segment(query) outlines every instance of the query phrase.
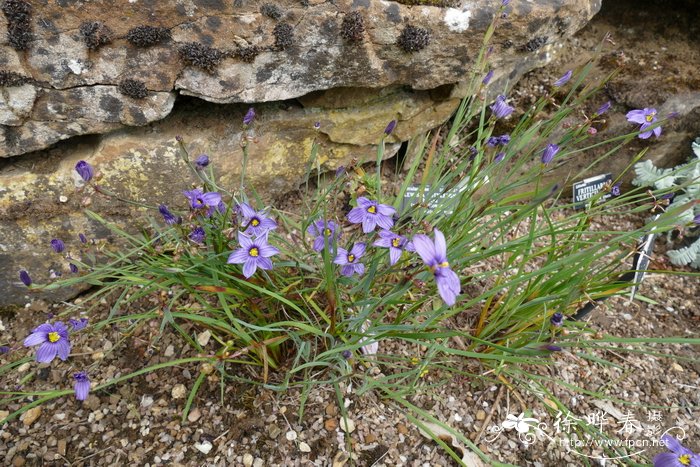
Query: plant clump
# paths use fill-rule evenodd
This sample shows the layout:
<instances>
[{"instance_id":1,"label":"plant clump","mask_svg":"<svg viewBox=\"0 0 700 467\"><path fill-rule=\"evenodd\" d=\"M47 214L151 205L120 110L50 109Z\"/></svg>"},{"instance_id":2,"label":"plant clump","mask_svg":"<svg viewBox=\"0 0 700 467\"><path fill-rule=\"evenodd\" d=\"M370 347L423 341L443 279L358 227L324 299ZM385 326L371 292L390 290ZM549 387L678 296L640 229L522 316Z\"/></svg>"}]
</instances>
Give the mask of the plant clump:
<instances>
[{"instance_id":1,"label":"plant clump","mask_svg":"<svg viewBox=\"0 0 700 467\"><path fill-rule=\"evenodd\" d=\"M341 27L340 35L347 41L352 42L358 42L362 40L365 32L364 19L362 15L356 10L345 15Z\"/></svg>"},{"instance_id":2,"label":"plant clump","mask_svg":"<svg viewBox=\"0 0 700 467\"><path fill-rule=\"evenodd\" d=\"M20 86L28 82L32 82L31 78L12 71L0 70L0 87L11 87Z\"/></svg>"},{"instance_id":3,"label":"plant clump","mask_svg":"<svg viewBox=\"0 0 700 467\"><path fill-rule=\"evenodd\" d=\"M275 48L279 50L284 50L291 46L294 42L294 34L293 27L286 23L280 23L275 26L273 32L275 39Z\"/></svg>"},{"instance_id":4,"label":"plant clump","mask_svg":"<svg viewBox=\"0 0 700 467\"><path fill-rule=\"evenodd\" d=\"M397 45L407 53L411 53L419 51L425 48L429 45L431 36L429 31L424 28L417 27L410 25L406 25L397 40Z\"/></svg>"},{"instance_id":5,"label":"plant clump","mask_svg":"<svg viewBox=\"0 0 700 467\"><path fill-rule=\"evenodd\" d=\"M120 82L118 86L118 90L121 94L125 95L134 99L142 99L148 96L149 92L144 82L135 79L127 78Z\"/></svg>"},{"instance_id":6,"label":"plant clump","mask_svg":"<svg viewBox=\"0 0 700 467\"><path fill-rule=\"evenodd\" d=\"M234 56L238 57L238 58L247 63L252 63L258 55L262 52L262 48L258 46L254 45L252 46L242 47L238 49L234 52Z\"/></svg>"},{"instance_id":7,"label":"plant clump","mask_svg":"<svg viewBox=\"0 0 700 467\"><path fill-rule=\"evenodd\" d=\"M111 42L113 37L111 29L99 21L85 21L80 26L79 31L88 49L95 50Z\"/></svg>"},{"instance_id":8,"label":"plant clump","mask_svg":"<svg viewBox=\"0 0 700 467\"><path fill-rule=\"evenodd\" d=\"M171 39L171 33L169 29L164 27L157 27L145 25L143 26L138 26L133 28L128 31L126 37L127 41L135 46L144 48L153 46Z\"/></svg>"},{"instance_id":9,"label":"plant clump","mask_svg":"<svg viewBox=\"0 0 700 467\"><path fill-rule=\"evenodd\" d=\"M546 44L548 40L548 36L539 36L534 38L529 41L522 47L523 51L532 52L537 50Z\"/></svg>"},{"instance_id":10,"label":"plant clump","mask_svg":"<svg viewBox=\"0 0 700 467\"><path fill-rule=\"evenodd\" d=\"M5 0L2 6L2 10L7 20L7 40L12 47L17 50L24 50L28 49L29 45L33 38L31 20L32 7L29 2L22 0Z\"/></svg>"},{"instance_id":11,"label":"plant clump","mask_svg":"<svg viewBox=\"0 0 700 467\"><path fill-rule=\"evenodd\" d=\"M261 6L260 11L263 15L268 17L274 20L280 20L283 15L282 9L278 6L274 4L270 3L266 3Z\"/></svg>"},{"instance_id":12,"label":"plant clump","mask_svg":"<svg viewBox=\"0 0 700 467\"><path fill-rule=\"evenodd\" d=\"M197 42L188 42L179 47L179 54L182 60L189 65L203 69L210 73L214 71L226 54L222 51Z\"/></svg>"}]
</instances>

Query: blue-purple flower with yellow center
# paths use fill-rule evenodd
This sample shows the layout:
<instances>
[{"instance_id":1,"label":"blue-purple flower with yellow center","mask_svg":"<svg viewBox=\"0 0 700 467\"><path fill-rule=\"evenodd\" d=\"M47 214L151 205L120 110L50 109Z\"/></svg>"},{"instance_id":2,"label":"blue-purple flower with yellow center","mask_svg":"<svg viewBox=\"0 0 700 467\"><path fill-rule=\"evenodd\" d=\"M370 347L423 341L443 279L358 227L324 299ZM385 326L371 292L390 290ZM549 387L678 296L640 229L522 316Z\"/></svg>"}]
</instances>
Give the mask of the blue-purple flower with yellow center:
<instances>
[{"instance_id":1,"label":"blue-purple flower with yellow center","mask_svg":"<svg viewBox=\"0 0 700 467\"><path fill-rule=\"evenodd\" d=\"M506 97L503 95L498 95L495 102L490 106L490 108L493 114L497 119L504 118L510 115L515 109L514 107L510 106L506 103Z\"/></svg>"},{"instance_id":2,"label":"blue-purple flower with yellow center","mask_svg":"<svg viewBox=\"0 0 700 467\"><path fill-rule=\"evenodd\" d=\"M241 223L246 234L254 236L260 236L269 231L276 229L277 225L275 221L269 217L265 211L257 211L246 203L242 203L237 206L238 211L243 218Z\"/></svg>"},{"instance_id":3,"label":"blue-purple flower with yellow center","mask_svg":"<svg viewBox=\"0 0 700 467\"><path fill-rule=\"evenodd\" d=\"M206 234L204 229L201 227L195 227L190 233L188 236L190 240L191 240L196 243L201 244L204 242Z\"/></svg>"},{"instance_id":4,"label":"blue-purple flower with yellow center","mask_svg":"<svg viewBox=\"0 0 700 467\"><path fill-rule=\"evenodd\" d=\"M636 123L641 125L639 129L641 133L637 136L641 139L647 139L653 134L658 138L661 134L662 131L660 125L651 130L645 131L657 121L656 114L657 116L657 110L653 108L645 108L640 110L633 110L627 113L626 116L627 120L632 123Z\"/></svg>"},{"instance_id":5,"label":"blue-purple flower with yellow center","mask_svg":"<svg viewBox=\"0 0 700 467\"><path fill-rule=\"evenodd\" d=\"M209 192L205 193L198 189L188 191L184 191L183 194L189 199L191 208L194 209L198 209L206 207L210 207L217 208L222 201L220 193L214 192Z\"/></svg>"},{"instance_id":6,"label":"blue-purple flower with yellow center","mask_svg":"<svg viewBox=\"0 0 700 467\"><path fill-rule=\"evenodd\" d=\"M243 273L246 278L251 277L259 266L262 269L269 270L273 268L273 263L269 258L279 253L278 249L268 244L267 231L261 236L254 239L241 232L238 233L238 240L241 247L229 255L227 262L229 264L243 264Z\"/></svg>"},{"instance_id":7,"label":"blue-purple flower with yellow center","mask_svg":"<svg viewBox=\"0 0 700 467\"><path fill-rule=\"evenodd\" d=\"M38 326L32 332L24 341L23 346L30 347L40 345L36 355L36 360L41 363L47 363L52 361L57 356L64 361L69 357L71 346L68 337L68 330L62 322L57 322L54 324L45 323Z\"/></svg>"},{"instance_id":8,"label":"blue-purple flower with yellow center","mask_svg":"<svg viewBox=\"0 0 700 467\"><path fill-rule=\"evenodd\" d=\"M318 252L322 251L325 247L326 243L330 248L331 253L335 250L335 244L341 235L341 231L337 223L333 221L327 221L322 219L318 219L308 226L307 231L308 234L314 237L313 249Z\"/></svg>"},{"instance_id":9,"label":"blue-purple flower with yellow center","mask_svg":"<svg viewBox=\"0 0 700 467\"><path fill-rule=\"evenodd\" d=\"M662 453L655 456L653 460L653 467L700 467L700 456L684 446L674 437L666 434L661 437L662 442L671 452Z\"/></svg>"},{"instance_id":10,"label":"blue-purple flower with yellow center","mask_svg":"<svg viewBox=\"0 0 700 467\"><path fill-rule=\"evenodd\" d=\"M163 217L166 224L171 225L178 224L182 222L182 218L178 216L173 215L169 210L166 205L162 204L157 208Z\"/></svg>"},{"instance_id":11,"label":"blue-purple flower with yellow center","mask_svg":"<svg viewBox=\"0 0 700 467\"><path fill-rule=\"evenodd\" d=\"M460 281L456 273L450 269L450 265L447 258L446 243L444 235L438 229L434 229L434 243L427 235L419 234L415 235L412 242L416 251L433 273L437 284L439 293L444 302L449 306L454 305L461 288Z\"/></svg>"},{"instance_id":12,"label":"blue-purple flower with yellow center","mask_svg":"<svg viewBox=\"0 0 700 467\"><path fill-rule=\"evenodd\" d=\"M370 200L364 197L357 197L357 206L348 213L347 218L351 223L362 223L363 232L368 233L373 232L378 224L382 229L390 230L394 223L392 216L396 213L393 207Z\"/></svg>"},{"instance_id":13,"label":"blue-purple flower with yellow center","mask_svg":"<svg viewBox=\"0 0 700 467\"><path fill-rule=\"evenodd\" d=\"M572 70L570 70L566 72L566 73L553 83L553 86L558 87L560 87L567 83L571 78L573 73Z\"/></svg>"},{"instance_id":14,"label":"blue-purple flower with yellow center","mask_svg":"<svg viewBox=\"0 0 700 467\"><path fill-rule=\"evenodd\" d=\"M73 377L75 382L74 385L74 389L75 395L77 400L83 401L87 399L90 391L90 381L88 376L86 372L82 371L74 374Z\"/></svg>"},{"instance_id":15,"label":"blue-purple flower with yellow center","mask_svg":"<svg viewBox=\"0 0 700 467\"><path fill-rule=\"evenodd\" d=\"M83 160L79 160L75 167L76 171L85 182L90 181L94 175L94 171L91 165L87 162Z\"/></svg>"},{"instance_id":16,"label":"blue-purple flower with yellow center","mask_svg":"<svg viewBox=\"0 0 700 467\"><path fill-rule=\"evenodd\" d=\"M557 144L548 144L543 151L541 158L542 163L545 165L550 164L553 159L555 155L559 152L560 148Z\"/></svg>"},{"instance_id":17,"label":"blue-purple flower with yellow center","mask_svg":"<svg viewBox=\"0 0 700 467\"><path fill-rule=\"evenodd\" d=\"M403 250L411 251L415 251L413 245L405 237L392 232L388 230L382 229L379 233L380 239L374 242L373 246L389 248L390 264L393 265L397 263L401 256Z\"/></svg>"},{"instance_id":18,"label":"blue-purple flower with yellow center","mask_svg":"<svg viewBox=\"0 0 700 467\"><path fill-rule=\"evenodd\" d=\"M364 272L364 264L360 263L359 260L365 253L366 249L366 244L362 242L359 242L354 244L351 250L349 251L339 247L334 262L335 264L342 265L341 272L342 275L349 277L356 273L361 276Z\"/></svg>"},{"instance_id":19,"label":"blue-purple flower with yellow center","mask_svg":"<svg viewBox=\"0 0 700 467\"><path fill-rule=\"evenodd\" d=\"M60 253L64 251L65 249L65 245L63 241L59 239L55 238L50 241L50 243L52 248L56 253Z\"/></svg>"}]
</instances>

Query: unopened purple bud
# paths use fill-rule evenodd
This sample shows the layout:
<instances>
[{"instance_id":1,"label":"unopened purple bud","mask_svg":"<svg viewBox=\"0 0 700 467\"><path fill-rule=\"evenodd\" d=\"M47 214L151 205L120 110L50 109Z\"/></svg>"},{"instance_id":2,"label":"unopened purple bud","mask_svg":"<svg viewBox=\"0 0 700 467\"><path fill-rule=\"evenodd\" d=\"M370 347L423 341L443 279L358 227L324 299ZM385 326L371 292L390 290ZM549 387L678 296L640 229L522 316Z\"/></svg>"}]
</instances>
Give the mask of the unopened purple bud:
<instances>
[{"instance_id":1,"label":"unopened purple bud","mask_svg":"<svg viewBox=\"0 0 700 467\"><path fill-rule=\"evenodd\" d=\"M494 74L494 70L489 70L482 80L482 84L484 85L488 85L491 80L492 79Z\"/></svg>"},{"instance_id":2,"label":"unopened purple bud","mask_svg":"<svg viewBox=\"0 0 700 467\"><path fill-rule=\"evenodd\" d=\"M72 274L78 273L78 267L73 263L69 263L69 268Z\"/></svg>"},{"instance_id":3,"label":"unopened purple bud","mask_svg":"<svg viewBox=\"0 0 700 467\"><path fill-rule=\"evenodd\" d=\"M674 112L670 112L667 116L667 118L672 119L674 119L680 116L680 113L676 111L672 111Z\"/></svg>"},{"instance_id":4,"label":"unopened purple bud","mask_svg":"<svg viewBox=\"0 0 700 467\"><path fill-rule=\"evenodd\" d=\"M315 122L313 126L315 130L320 130L321 126L321 123L319 122Z\"/></svg>"},{"instance_id":5,"label":"unopened purple bud","mask_svg":"<svg viewBox=\"0 0 700 467\"><path fill-rule=\"evenodd\" d=\"M21 270L19 273L19 277L25 286L30 287L32 283L32 280L29 274L26 270Z\"/></svg>"},{"instance_id":6,"label":"unopened purple bud","mask_svg":"<svg viewBox=\"0 0 700 467\"><path fill-rule=\"evenodd\" d=\"M545 346L546 350L552 351L553 352L557 352L562 351L562 348L558 346L550 344Z\"/></svg>"},{"instance_id":7,"label":"unopened purple bud","mask_svg":"<svg viewBox=\"0 0 700 467\"><path fill-rule=\"evenodd\" d=\"M700 214L696 215L693 219L693 221L696 225L700 225Z\"/></svg>"},{"instance_id":8,"label":"unopened purple bud","mask_svg":"<svg viewBox=\"0 0 700 467\"><path fill-rule=\"evenodd\" d=\"M494 158L494 162L496 162L497 163L502 161L505 157L505 152L498 152Z\"/></svg>"},{"instance_id":9,"label":"unopened purple bud","mask_svg":"<svg viewBox=\"0 0 700 467\"><path fill-rule=\"evenodd\" d=\"M510 2L510 0L502 0L502 6L507 6Z\"/></svg>"},{"instance_id":10,"label":"unopened purple bud","mask_svg":"<svg viewBox=\"0 0 700 467\"><path fill-rule=\"evenodd\" d=\"M182 143L183 141L183 137L180 135L176 135L175 137L176 141Z\"/></svg>"},{"instance_id":11,"label":"unopened purple bud","mask_svg":"<svg viewBox=\"0 0 700 467\"><path fill-rule=\"evenodd\" d=\"M514 107L510 106L506 103L506 97L503 95L499 95L494 103L489 107L492 111L494 116L499 119L504 118L510 115L515 109Z\"/></svg>"},{"instance_id":12,"label":"unopened purple bud","mask_svg":"<svg viewBox=\"0 0 700 467\"><path fill-rule=\"evenodd\" d=\"M351 358L352 356L352 352L348 350L344 350L342 353L343 358L347 360Z\"/></svg>"},{"instance_id":13,"label":"unopened purple bud","mask_svg":"<svg viewBox=\"0 0 700 467\"><path fill-rule=\"evenodd\" d=\"M487 140L487 141L486 145L490 147L494 147L498 145L500 142L500 141L499 137L489 137Z\"/></svg>"},{"instance_id":14,"label":"unopened purple bud","mask_svg":"<svg viewBox=\"0 0 700 467\"><path fill-rule=\"evenodd\" d=\"M475 146L470 146L468 149L470 153L469 160L472 161L474 160L478 153L478 151Z\"/></svg>"},{"instance_id":15,"label":"unopened purple bud","mask_svg":"<svg viewBox=\"0 0 700 467\"><path fill-rule=\"evenodd\" d=\"M394 130L397 124L397 120L393 120L389 122L384 131L384 132L386 135L390 135Z\"/></svg>"},{"instance_id":16,"label":"unopened purple bud","mask_svg":"<svg viewBox=\"0 0 700 467\"><path fill-rule=\"evenodd\" d=\"M621 183L616 183L618 184L613 185L611 189L611 192L612 196L616 197L621 195Z\"/></svg>"},{"instance_id":17,"label":"unopened purple bud","mask_svg":"<svg viewBox=\"0 0 700 467\"><path fill-rule=\"evenodd\" d=\"M0 355L6 354L10 352L11 348L8 346L0 346Z\"/></svg>"},{"instance_id":18,"label":"unopened purple bud","mask_svg":"<svg viewBox=\"0 0 700 467\"><path fill-rule=\"evenodd\" d=\"M548 144L544 150L541 159L542 163L546 165L550 163L553 159L555 155L559 152L560 149L558 145L554 144Z\"/></svg>"},{"instance_id":19,"label":"unopened purple bud","mask_svg":"<svg viewBox=\"0 0 700 467\"><path fill-rule=\"evenodd\" d=\"M511 140L511 138L508 134L504 134L499 137L499 144L503 145L507 145Z\"/></svg>"},{"instance_id":20,"label":"unopened purple bud","mask_svg":"<svg viewBox=\"0 0 700 467\"><path fill-rule=\"evenodd\" d=\"M84 244L87 244L88 240L86 236L82 233L79 233L78 237L79 237L80 242Z\"/></svg>"},{"instance_id":21,"label":"unopened purple bud","mask_svg":"<svg viewBox=\"0 0 700 467\"><path fill-rule=\"evenodd\" d=\"M607 112L611 107L611 103L612 102L608 101L602 105L601 106L596 112L596 115L600 116Z\"/></svg>"},{"instance_id":22,"label":"unopened purple bud","mask_svg":"<svg viewBox=\"0 0 700 467\"><path fill-rule=\"evenodd\" d=\"M251 124L254 120L256 116L256 115L255 111L253 107L250 107L245 115L243 119L243 124L247 126Z\"/></svg>"},{"instance_id":23,"label":"unopened purple bud","mask_svg":"<svg viewBox=\"0 0 700 467\"><path fill-rule=\"evenodd\" d=\"M75 167L76 172L80 175L82 179L86 182L90 181L94 175L94 171L91 165L87 162L83 160L79 160Z\"/></svg>"},{"instance_id":24,"label":"unopened purple bud","mask_svg":"<svg viewBox=\"0 0 700 467\"><path fill-rule=\"evenodd\" d=\"M86 372L82 371L74 374L74 381L75 379L74 389L75 395L77 400L83 401L87 399L90 391L90 381L88 376Z\"/></svg>"},{"instance_id":25,"label":"unopened purple bud","mask_svg":"<svg viewBox=\"0 0 700 467\"><path fill-rule=\"evenodd\" d=\"M669 193L662 195L661 199L670 200L671 200L675 197L675 193L674 192L670 192L672 193Z\"/></svg>"},{"instance_id":26,"label":"unopened purple bud","mask_svg":"<svg viewBox=\"0 0 700 467\"><path fill-rule=\"evenodd\" d=\"M59 239L52 239L50 242L52 248L56 253L60 253L64 251L65 249L65 245L63 241Z\"/></svg>"},{"instance_id":27,"label":"unopened purple bud","mask_svg":"<svg viewBox=\"0 0 700 467\"><path fill-rule=\"evenodd\" d=\"M173 215L169 210L166 205L162 204L159 207L159 211L163 217L166 224L170 225L179 224L182 222L181 217Z\"/></svg>"},{"instance_id":28,"label":"unopened purple bud","mask_svg":"<svg viewBox=\"0 0 700 467\"><path fill-rule=\"evenodd\" d=\"M344 175L346 171L346 168L342 165L337 168L335 173L335 177L338 178Z\"/></svg>"},{"instance_id":29,"label":"unopened purple bud","mask_svg":"<svg viewBox=\"0 0 700 467\"><path fill-rule=\"evenodd\" d=\"M552 84L556 87L560 87L567 83L571 78L573 73L572 70L570 70L567 72Z\"/></svg>"},{"instance_id":30,"label":"unopened purple bud","mask_svg":"<svg viewBox=\"0 0 700 467\"><path fill-rule=\"evenodd\" d=\"M556 327L560 327L563 323L564 315L560 312L556 312L551 316L550 321L551 324Z\"/></svg>"},{"instance_id":31,"label":"unopened purple bud","mask_svg":"<svg viewBox=\"0 0 700 467\"><path fill-rule=\"evenodd\" d=\"M199 168L204 168L208 166L210 162L208 155L204 154L201 154L195 161L195 165Z\"/></svg>"}]
</instances>

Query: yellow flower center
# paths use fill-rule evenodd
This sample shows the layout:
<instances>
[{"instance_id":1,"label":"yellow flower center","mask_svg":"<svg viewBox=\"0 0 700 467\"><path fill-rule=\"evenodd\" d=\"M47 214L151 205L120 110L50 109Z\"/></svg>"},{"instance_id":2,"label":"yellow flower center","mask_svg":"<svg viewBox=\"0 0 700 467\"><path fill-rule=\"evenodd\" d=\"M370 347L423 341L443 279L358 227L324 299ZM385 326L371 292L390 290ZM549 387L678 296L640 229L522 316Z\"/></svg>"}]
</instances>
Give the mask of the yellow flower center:
<instances>
[{"instance_id":1,"label":"yellow flower center","mask_svg":"<svg viewBox=\"0 0 700 467\"><path fill-rule=\"evenodd\" d=\"M681 464L687 466L691 464L691 460L690 455L686 454L680 455L678 459Z\"/></svg>"},{"instance_id":2,"label":"yellow flower center","mask_svg":"<svg viewBox=\"0 0 700 467\"><path fill-rule=\"evenodd\" d=\"M331 229L327 228L324 231L324 235L328 237L332 235L332 233Z\"/></svg>"},{"instance_id":3,"label":"yellow flower center","mask_svg":"<svg viewBox=\"0 0 700 467\"><path fill-rule=\"evenodd\" d=\"M251 225L254 227L258 226L260 223L260 222L257 218L253 218L251 221Z\"/></svg>"},{"instance_id":4,"label":"yellow flower center","mask_svg":"<svg viewBox=\"0 0 700 467\"><path fill-rule=\"evenodd\" d=\"M348 254L347 258L348 262L353 262L355 259L355 255L351 254Z\"/></svg>"},{"instance_id":5,"label":"yellow flower center","mask_svg":"<svg viewBox=\"0 0 700 467\"><path fill-rule=\"evenodd\" d=\"M645 120L648 122L652 122L656 114L657 113L653 112L645 116Z\"/></svg>"},{"instance_id":6,"label":"yellow flower center","mask_svg":"<svg viewBox=\"0 0 700 467\"><path fill-rule=\"evenodd\" d=\"M60 340L60 335L56 332L52 332L48 333L48 338L49 342L54 343Z\"/></svg>"},{"instance_id":7,"label":"yellow flower center","mask_svg":"<svg viewBox=\"0 0 700 467\"><path fill-rule=\"evenodd\" d=\"M446 261L441 263L440 262L439 266L444 268L448 268L449 266L449 262Z\"/></svg>"},{"instance_id":8,"label":"yellow flower center","mask_svg":"<svg viewBox=\"0 0 700 467\"><path fill-rule=\"evenodd\" d=\"M393 240L392 238L391 244L393 247L398 248L400 243L400 239L398 238L394 238Z\"/></svg>"},{"instance_id":9,"label":"yellow flower center","mask_svg":"<svg viewBox=\"0 0 700 467\"><path fill-rule=\"evenodd\" d=\"M372 213L370 214L375 214L376 212L376 206L372 205L371 206L367 208L367 212Z\"/></svg>"},{"instance_id":10,"label":"yellow flower center","mask_svg":"<svg viewBox=\"0 0 700 467\"><path fill-rule=\"evenodd\" d=\"M252 257L258 257L259 255L259 251L257 247L252 247L249 251L249 255Z\"/></svg>"}]
</instances>

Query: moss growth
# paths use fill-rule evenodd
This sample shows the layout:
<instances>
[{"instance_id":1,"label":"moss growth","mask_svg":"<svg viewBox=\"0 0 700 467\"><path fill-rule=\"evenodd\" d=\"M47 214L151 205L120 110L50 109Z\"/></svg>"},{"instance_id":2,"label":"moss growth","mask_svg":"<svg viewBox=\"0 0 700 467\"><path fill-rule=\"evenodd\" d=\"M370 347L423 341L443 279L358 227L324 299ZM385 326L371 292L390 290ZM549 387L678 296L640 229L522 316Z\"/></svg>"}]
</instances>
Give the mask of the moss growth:
<instances>
[{"instance_id":1,"label":"moss growth","mask_svg":"<svg viewBox=\"0 0 700 467\"><path fill-rule=\"evenodd\" d=\"M29 2L22 0L5 0L2 6L2 10L7 20L7 40L12 47L17 50L25 50L29 48L29 44L33 39L31 20L32 7Z\"/></svg>"},{"instance_id":2,"label":"moss growth","mask_svg":"<svg viewBox=\"0 0 700 467\"><path fill-rule=\"evenodd\" d=\"M171 39L171 33L168 28L143 25L133 28L128 31L126 37L127 41L128 41L135 46L140 47L150 47L169 40Z\"/></svg>"},{"instance_id":3,"label":"moss growth","mask_svg":"<svg viewBox=\"0 0 700 467\"><path fill-rule=\"evenodd\" d=\"M416 52L423 49L429 45L430 41L430 32L426 29L410 25L406 25L402 31L397 41L397 45L402 48L405 52L410 53Z\"/></svg>"},{"instance_id":4,"label":"moss growth","mask_svg":"<svg viewBox=\"0 0 700 467\"><path fill-rule=\"evenodd\" d=\"M282 9L278 6L274 4L270 3L266 3L261 6L260 11L263 15L268 17L274 20L280 20L283 15Z\"/></svg>"},{"instance_id":5,"label":"moss growth","mask_svg":"<svg viewBox=\"0 0 700 467\"><path fill-rule=\"evenodd\" d=\"M252 63L255 59L257 55L262 52L261 48L257 46L250 46L246 47L242 47L238 49L234 52L234 56L237 57L243 61L248 63Z\"/></svg>"},{"instance_id":6,"label":"moss growth","mask_svg":"<svg viewBox=\"0 0 700 467\"><path fill-rule=\"evenodd\" d=\"M365 29L363 16L359 12L355 11L346 14L341 25L341 32L340 30L341 37L347 41L352 42L358 42L362 40L364 36Z\"/></svg>"},{"instance_id":7,"label":"moss growth","mask_svg":"<svg viewBox=\"0 0 700 467\"><path fill-rule=\"evenodd\" d=\"M79 30L84 42L89 50L95 50L111 42L113 37L111 29L99 21L88 21L82 23Z\"/></svg>"},{"instance_id":8,"label":"moss growth","mask_svg":"<svg viewBox=\"0 0 700 467\"><path fill-rule=\"evenodd\" d=\"M533 52L537 50L546 44L548 40L548 36L539 36L532 39L526 44L522 47L522 51Z\"/></svg>"},{"instance_id":9,"label":"moss growth","mask_svg":"<svg viewBox=\"0 0 700 467\"><path fill-rule=\"evenodd\" d=\"M148 96L149 92L146 87L144 82L137 80L128 78L121 81L118 86L118 91L122 94L135 99L142 99Z\"/></svg>"},{"instance_id":10,"label":"moss growth","mask_svg":"<svg viewBox=\"0 0 700 467\"><path fill-rule=\"evenodd\" d=\"M15 72L10 71L0 70L0 87L11 87L20 86L33 80L29 77L25 76Z\"/></svg>"},{"instance_id":11,"label":"moss growth","mask_svg":"<svg viewBox=\"0 0 700 467\"><path fill-rule=\"evenodd\" d=\"M188 42L179 47L179 54L182 60L189 65L203 69L210 73L214 72L216 68L220 63L222 59L227 55L224 52L197 42Z\"/></svg>"},{"instance_id":12,"label":"moss growth","mask_svg":"<svg viewBox=\"0 0 700 467\"><path fill-rule=\"evenodd\" d=\"M279 50L284 50L291 46L294 42L294 36L293 27L286 23L279 23L274 27L273 33L275 37L275 48Z\"/></svg>"}]
</instances>

